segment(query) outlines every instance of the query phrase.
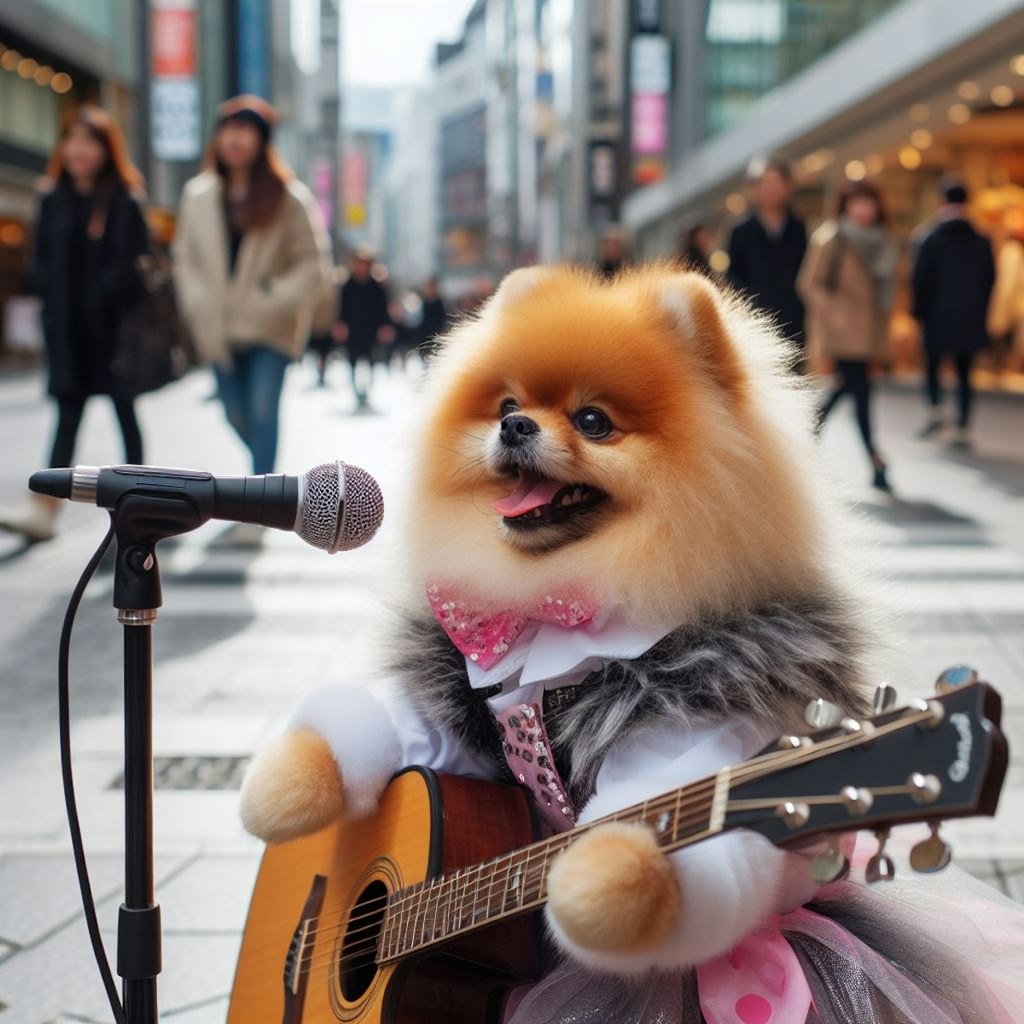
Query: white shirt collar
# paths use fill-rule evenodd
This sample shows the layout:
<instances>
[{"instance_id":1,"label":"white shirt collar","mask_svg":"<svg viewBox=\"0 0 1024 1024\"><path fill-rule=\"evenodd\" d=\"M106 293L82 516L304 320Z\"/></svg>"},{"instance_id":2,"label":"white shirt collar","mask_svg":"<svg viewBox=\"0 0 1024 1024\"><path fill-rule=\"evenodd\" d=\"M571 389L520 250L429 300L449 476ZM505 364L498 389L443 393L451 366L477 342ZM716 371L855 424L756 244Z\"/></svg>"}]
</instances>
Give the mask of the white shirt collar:
<instances>
[{"instance_id":1,"label":"white shirt collar","mask_svg":"<svg viewBox=\"0 0 1024 1024\"><path fill-rule=\"evenodd\" d=\"M505 681L520 672L517 686L524 686L538 682L553 682L573 673L592 670L605 660L618 658L633 659L648 650L671 631L671 627L658 627L642 630L626 625L616 609L599 629L591 630L586 626L567 629L554 624L531 623L517 639L509 650L496 664L485 670L468 658L466 662L470 685L474 689L483 689Z\"/></svg>"}]
</instances>

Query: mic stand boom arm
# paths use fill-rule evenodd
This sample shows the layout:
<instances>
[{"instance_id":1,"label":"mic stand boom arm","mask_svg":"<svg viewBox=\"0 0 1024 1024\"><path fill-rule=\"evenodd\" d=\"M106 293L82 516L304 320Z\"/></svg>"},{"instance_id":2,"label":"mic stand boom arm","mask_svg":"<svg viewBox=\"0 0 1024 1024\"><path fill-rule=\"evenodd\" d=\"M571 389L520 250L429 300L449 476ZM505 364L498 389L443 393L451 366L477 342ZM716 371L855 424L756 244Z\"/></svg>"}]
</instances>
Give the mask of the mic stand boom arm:
<instances>
[{"instance_id":1,"label":"mic stand boom arm","mask_svg":"<svg viewBox=\"0 0 1024 1024\"><path fill-rule=\"evenodd\" d=\"M117 972L122 978L123 1004L126 1024L157 1024L157 977L162 967L160 909L154 898L152 702L152 629L163 599L155 545L161 540L194 530L209 518L186 496L126 493L112 511L117 549L112 601L124 630L124 701L125 729L124 772L125 808L125 899L120 908L117 941Z\"/></svg>"}]
</instances>

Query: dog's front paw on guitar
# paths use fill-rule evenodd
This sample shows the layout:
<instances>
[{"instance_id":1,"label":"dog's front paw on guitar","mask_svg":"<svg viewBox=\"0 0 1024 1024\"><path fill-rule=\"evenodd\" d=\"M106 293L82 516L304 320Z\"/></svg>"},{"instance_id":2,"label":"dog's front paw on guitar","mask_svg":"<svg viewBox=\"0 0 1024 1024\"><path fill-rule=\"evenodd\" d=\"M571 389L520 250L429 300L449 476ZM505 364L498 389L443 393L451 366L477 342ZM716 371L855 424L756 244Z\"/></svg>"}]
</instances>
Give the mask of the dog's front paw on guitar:
<instances>
[{"instance_id":1,"label":"dog's front paw on guitar","mask_svg":"<svg viewBox=\"0 0 1024 1024\"><path fill-rule=\"evenodd\" d=\"M240 812L243 824L248 832L270 843L282 842L315 832L329 824L341 815L343 806L343 786L339 768L326 741L312 729L293 729L283 734L256 756L246 775L241 790Z\"/></svg>"},{"instance_id":2,"label":"dog's front paw on guitar","mask_svg":"<svg viewBox=\"0 0 1024 1024\"><path fill-rule=\"evenodd\" d=\"M593 828L570 845L553 863L548 880L549 909L554 922L568 941L579 948L597 953L640 953L658 946L678 923L682 912L682 896L674 869L649 829L636 825L610 823Z\"/></svg>"}]
</instances>

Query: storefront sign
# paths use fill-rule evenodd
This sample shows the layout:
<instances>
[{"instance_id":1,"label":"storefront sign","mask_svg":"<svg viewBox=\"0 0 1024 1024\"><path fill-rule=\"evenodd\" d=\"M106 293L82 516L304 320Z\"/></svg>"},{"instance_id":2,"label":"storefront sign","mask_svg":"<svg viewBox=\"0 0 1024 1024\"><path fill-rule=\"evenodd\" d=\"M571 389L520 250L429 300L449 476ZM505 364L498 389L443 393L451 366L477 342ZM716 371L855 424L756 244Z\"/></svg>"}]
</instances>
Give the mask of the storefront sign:
<instances>
[{"instance_id":1,"label":"storefront sign","mask_svg":"<svg viewBox=\"0 0 1024 1024\"><path fill-rule=\"evenodd\" d=\"M152 149L158 160L195 160L200 155L200 134L199 86L196 76L196 17L195 0L151 0L152 85L151 89Z\"/></svg>"},{"instance_id":2,"label":"storefront sign","mask_svg":"<svg viewBox=\"0 0 1024 1024\"><path fill-rule=\"evenodd\" d=\"M671 45L666 37L654 34L634 35L630 48L631 137L630 146L632 157L632 179L634 184L647 184L664 176L669 137L671 70Z\"/></svg>"}]
</instances>

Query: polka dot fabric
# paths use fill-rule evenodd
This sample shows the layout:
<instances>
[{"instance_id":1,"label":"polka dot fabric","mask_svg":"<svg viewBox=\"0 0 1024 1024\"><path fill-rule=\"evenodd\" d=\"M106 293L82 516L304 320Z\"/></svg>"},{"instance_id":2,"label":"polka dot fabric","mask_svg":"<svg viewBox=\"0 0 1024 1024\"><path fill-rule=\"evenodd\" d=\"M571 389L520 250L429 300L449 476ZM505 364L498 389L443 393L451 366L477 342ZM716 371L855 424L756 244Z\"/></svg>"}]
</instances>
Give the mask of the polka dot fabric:
<instances>
[{"instance_id":1,"label":"polka dot fabric","mask_svg":"<svg viewBox=\"0 0 1024 1024\"><path fill-rule=\"evenodd\" d=\"M530 790L541 819L556 831L565 831L575 824L575 811L552 759L539 705L523 703L494 715L501 736L506 761L518 781Z\"/></svg>"}]
</instances>

